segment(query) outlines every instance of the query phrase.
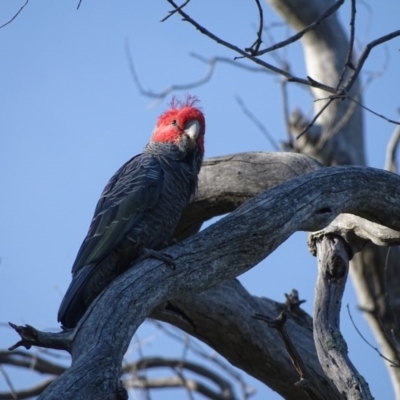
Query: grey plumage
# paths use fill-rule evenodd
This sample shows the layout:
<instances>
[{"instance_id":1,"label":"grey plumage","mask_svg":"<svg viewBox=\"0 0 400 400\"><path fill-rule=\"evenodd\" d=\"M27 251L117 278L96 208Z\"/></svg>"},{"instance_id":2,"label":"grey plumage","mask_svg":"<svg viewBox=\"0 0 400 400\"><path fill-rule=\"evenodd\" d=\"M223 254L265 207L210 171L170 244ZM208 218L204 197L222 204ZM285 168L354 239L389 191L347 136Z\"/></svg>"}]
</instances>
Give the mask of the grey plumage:
<instances>
[{"instance_id":1,"label":"grey plumage","mask_svg":"<svg viewBox=\"0 0 400 400\"><path fill-rule=\"evenodd\" d=\"M198 175L203 155L201 146L197 146L189 136L183 134L174 143L151 140L142 153L132 158L117 171L105 187L97 204L88 233L79 250L72 268L73 279L59 308L58 319L66 329L76 326L90 304L109 283L130 266L141 253L143 248L160 250L171 237L178 223L183 210L196 190Z\"/></svg>"}]
</instances>

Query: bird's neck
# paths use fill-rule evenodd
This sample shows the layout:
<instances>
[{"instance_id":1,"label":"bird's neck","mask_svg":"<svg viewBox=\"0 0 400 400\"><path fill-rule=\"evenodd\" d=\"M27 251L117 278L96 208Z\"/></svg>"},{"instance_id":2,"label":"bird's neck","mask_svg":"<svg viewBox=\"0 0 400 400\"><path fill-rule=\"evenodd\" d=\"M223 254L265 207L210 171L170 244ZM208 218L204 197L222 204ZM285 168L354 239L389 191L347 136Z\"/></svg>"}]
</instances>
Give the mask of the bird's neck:
<instances>
[{"instance_id":1,"label":"bird's neck","mask_svg":"<svg viewBox=\"0 0 400 400\"><path fill-rule=\"evenodd\" d=\"M163 142L157 142L151 141L144 147L144 153L149 154L166 159L167 160L184 162L193 168L193 172L197 175L200 169L203 157L198 148L192 150L188 150L184 148L178 146L173 143Z\"/></svg>"}]
</instances>

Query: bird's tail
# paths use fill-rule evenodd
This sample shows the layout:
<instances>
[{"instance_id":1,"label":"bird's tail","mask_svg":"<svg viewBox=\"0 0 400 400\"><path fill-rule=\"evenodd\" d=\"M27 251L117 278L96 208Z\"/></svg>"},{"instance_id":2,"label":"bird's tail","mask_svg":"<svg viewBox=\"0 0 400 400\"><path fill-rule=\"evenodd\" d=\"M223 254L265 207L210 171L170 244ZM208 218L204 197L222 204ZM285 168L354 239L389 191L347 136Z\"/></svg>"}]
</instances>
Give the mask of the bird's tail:
<instances>
[{"instance_id":1,"label":"bird's tail","mask_svg":"<svg viewBox=\"0 0 400 400\"><path fill-rule=\"evenodd\" d=\"M96 264L90 264L81 268L75 273L60 305L58 313L58 320L62 325L65 329L74 328L85 313L88 306L85 301L84 294L85 289L96 268Z\"/></svg>"}]
</instances>

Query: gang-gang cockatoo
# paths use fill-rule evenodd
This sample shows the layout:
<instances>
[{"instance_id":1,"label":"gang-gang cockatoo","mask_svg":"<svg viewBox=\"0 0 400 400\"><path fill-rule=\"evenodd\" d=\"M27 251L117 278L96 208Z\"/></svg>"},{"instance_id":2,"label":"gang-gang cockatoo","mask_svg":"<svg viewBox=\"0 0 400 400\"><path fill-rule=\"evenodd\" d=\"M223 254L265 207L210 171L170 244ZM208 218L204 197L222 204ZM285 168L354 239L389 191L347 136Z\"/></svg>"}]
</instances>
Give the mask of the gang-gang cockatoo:
<instances>
[{"instance_id":1,"label":"gang-gang cockatoo","mask_svg":"<svg viewBox=\"0 0 400 400\"><path fill-rule=\"evenodd\" d=\"M64 328L74 328L90 304L106 287L109 283L130 266L138 258L144 256L157 256L156 251L162 249L171 238L178 223L183 210L196 190L199 172L204 154L205 119L203 114L196 106L198 99L189 95L182 103L173 98L170 108L159 117L151 138L141 154L137 155L124 164L108 182L98 202L86 237L79 250L72 268L72 280L59 308L58 319Z\"/></svg>"}]
</instances>

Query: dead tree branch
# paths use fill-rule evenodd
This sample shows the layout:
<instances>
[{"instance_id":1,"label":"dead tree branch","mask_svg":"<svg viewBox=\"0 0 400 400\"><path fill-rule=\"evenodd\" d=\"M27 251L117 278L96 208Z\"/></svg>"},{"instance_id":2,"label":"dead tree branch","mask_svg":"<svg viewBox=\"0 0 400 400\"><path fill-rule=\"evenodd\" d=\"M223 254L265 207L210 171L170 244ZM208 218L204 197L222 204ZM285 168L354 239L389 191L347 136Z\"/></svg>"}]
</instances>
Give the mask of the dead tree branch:
<instances>
[{"instance_id":1,"label":"dead tree branch","mask_svg":"<svg viewBox=\"0 0 400 400\"><path fill-rule=\"evenodd\" d=\"M5 23L1 25L0 24L0 29L3 28L8 25L16 19L17 17L27 5L29 1L30 0L26 0L25 2L18 11L10 20Z\"/></svg>"},{"instance_id":2,"label":"dead tree branch","mask_svg":"<svg viewBox=\"0 0 400 400\"><path fill-rule=\"evenodd\" d=\"M346 398L355 398L363 400L372 400L373 398L369 390L368 384L361 376L348 357L347 345L340 331L340 316L341 302L347 278L349 264L348 245L338 236L326 235L316 242L318 265L318 275L315 295L314 312L314 337L319 360L324 371L332 380L341 394Z\"/></svg>"},{"instance_id":3,"label":"dead tree branch","mask_svg":"<svg viewBox=\"0 0 400 400\"><path fill-rule=\"evenodd\" d=\"M159 261L147 260L139 263L112 283L89 309L74 332L74 337L71 343L72 366L41 395L42 400L61 392L65 393L66 384L69 389L67 398L87 398L90 385L91 397L111 395L120 390L119 380L122 358L136 329L157 305L174 298L182 298L219 284L234 277L255 265L269 254L293 233L298 230L315 230L328 224L341 212L350 212L400 231L400 177L387 172L364 167L335 167L310 173L275 187L251 200L215 224L184 242L164 250L175 259L176 270L172 271L164 267ZM54 332L54 338L47 337L44 346L49 344L48 339L53 340L61 334ZM101 388L101 392L94 393L96 387ZM104 375L114 378L105 381ZM109 342L110 334L114 339ZM222 341L227 339L221 334ZM384 199L380 193L385 193Z\"/></svg>"}]
</instances>

